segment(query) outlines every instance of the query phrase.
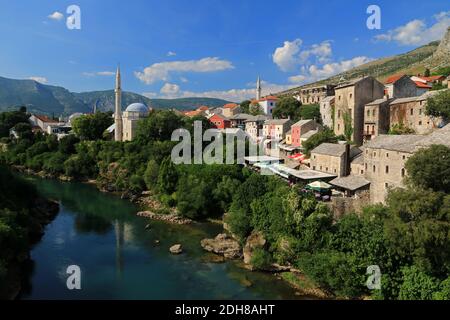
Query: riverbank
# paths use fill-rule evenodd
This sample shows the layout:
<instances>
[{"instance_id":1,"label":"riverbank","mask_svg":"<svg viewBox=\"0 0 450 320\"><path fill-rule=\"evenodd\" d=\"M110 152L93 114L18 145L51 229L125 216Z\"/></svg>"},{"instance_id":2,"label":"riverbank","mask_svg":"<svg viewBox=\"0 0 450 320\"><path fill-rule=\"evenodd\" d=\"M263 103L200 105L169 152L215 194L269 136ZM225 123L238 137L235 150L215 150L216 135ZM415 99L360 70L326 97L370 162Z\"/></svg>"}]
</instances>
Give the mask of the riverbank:
<instances>
[{"instance_id":1,"label":"riverbank","mask_svg":"<svg viewBox=\"0 0 450 320\"><path fill-rule=\"evenodd\" d=\"M34 189L26 182L10 173L6 173L2 172L1 179L6 181L1 181L0 189L1 195L1 220L0 224L1 228L0 237L1 241L0 264L0 299L11 300L16 299L22 288L25 271L30 266L30 252L33 246L42 239L46 227L56 216L59 210L59 206L58 202L44 198L36 194Z\"/></svg>"},{"instance_id":2,"label":"riverbank","mask_svg":"<svg viewBox=\"0 0 450 320\"><path fill-rule=\"evenodd\" d=\"M177 215L177 211L173 208L169 208L164 205L153 195L149 191L145 191L138 195L127 192L119 192L111 190L107 188L102 188L96 180L86 180L80 182L94 186L101 192L106 193L115 194L136 204L144 211L138 211L137 215L151 220L160 221L170 224L191 224L192 220L182 218ZM290 272L290 268L279 267L264 271L273 277L284 281L297 291L296 295L306 295L320 299L333 297L317 287L313 286L311 281L306 281L304 275L298 272ZM67 177L49 174L42 171L36 172L25 167L15 166L14 169L20 172L47 179L56 179L65 182L74 180ZM244 263L243 255L237 256L233 254L228 257L229 258L241 260L243 262L238 264L240 267L248 270L253 270L249 265ZM217 253L213 253L217 258L211 259L218 263L224 262L227 258L223 258L223 254ZM223 220L215 219L212 221L208 219L211 223L222 226L225 232L227 231Z\"/></svg>"}]
</instances>

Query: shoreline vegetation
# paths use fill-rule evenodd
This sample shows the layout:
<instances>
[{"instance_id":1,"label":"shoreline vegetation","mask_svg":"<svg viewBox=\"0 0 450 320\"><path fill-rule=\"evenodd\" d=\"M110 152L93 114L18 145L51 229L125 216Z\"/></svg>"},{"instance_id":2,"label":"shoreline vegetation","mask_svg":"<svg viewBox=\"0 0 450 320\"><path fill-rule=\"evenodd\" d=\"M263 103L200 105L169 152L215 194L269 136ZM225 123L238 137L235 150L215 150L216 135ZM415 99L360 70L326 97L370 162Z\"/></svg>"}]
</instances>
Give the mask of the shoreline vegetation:
<instances>
[{"instance_id":1,"label":"shoreline vegetation","mask_svg":"<svg viewBox=\"0 0 450 320\"><path fill-rule=\"evenodd\" d=\"M20 292L22 286L23 276L23 272L27 267L30 261L30 252L33 245L40 241L45 232L45 228L56 216L59 210L59 204L53 200L45 199L39 196L33 186L21 178L11 174L7 168L0 166L0 282L0 299L14 300Z\"/></svg>"},{"instance_id":2,"label":"shoreline vegetation","mask_svg":"<svg viewBox=\"0 0 450 320\"><path fill-rule=\"evenodd\" d=\"M333 298L362 299L450 299L450 241L448 236L450 228L450 184L443 172L450 172L450 149L443 146L435 146L418 152L407 161L408 180L407 187L390 191L385 205L368 205L359 213L349 212L336 220L326 204L302 192L302 185L290 186L276 176L263 176L239 165L175 165L169 157L176 142L170 141L173 130L181 128L193 131L193 121L202 121L204 130L211 124L203 117L189 119L166 110L152 112L138 123L136 139L128 142L111 141L101 133L109 126L108 117L93 115L85 116L89 122L88 126L73 127L76 135L70 135L58 141L55 136L33 133L28 125L16 126L18 139L1 138L0 162L27 171L39 172L39 176L93 182L102 191L115 193L136 203L143 193L148 199L146 203L152 213L159 215L175 214L194 221L219 220L223 218L225 235L220 234L206 243L212 252L233 255L237 245L242 251L243 262L254 270L274 272L273 266L279 266L284 270L275 270L282 278L300 286L321 288ZM367 267L377 265L382 272L381 289L371 290L367 287ZM293 277L282 265L300 271L304 277ZM76 123L85 121L82 115Z\"/></svg>"}]
</instances>

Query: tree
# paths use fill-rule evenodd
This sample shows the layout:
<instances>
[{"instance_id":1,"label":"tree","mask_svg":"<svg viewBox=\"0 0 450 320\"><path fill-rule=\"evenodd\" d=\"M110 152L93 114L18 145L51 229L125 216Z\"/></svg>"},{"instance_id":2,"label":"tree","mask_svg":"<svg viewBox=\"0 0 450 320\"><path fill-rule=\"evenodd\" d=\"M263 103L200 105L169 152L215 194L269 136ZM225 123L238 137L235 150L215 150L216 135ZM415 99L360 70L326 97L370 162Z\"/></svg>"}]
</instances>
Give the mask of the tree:
<instances>
[{"instance_id":1,"label":"tree","mask_svg":"<svg viewBox=\"0 0 450 320\"><path fill-rule=\"evenodd\" d=\"M156 189L158 180L159 168L159 164L153 159L148 162L146 170L144 174L144 180L146 185L149 190L153 190Z\"/></svg>"},{"instance_id":2,"label":"tree","mask_svg":"<svg viewBox=\"0 0 450 320\"><path fill-rule=\"evenodd\" d=\"M305 149L306 154L310 154L311 151L315 148L321 144L326 142L331 143L336 143L338 140L338 138L331 129L327 128L324 129L324 130L317 133L312 136L302 144Z\"/></svg>"},{"instance_id":3,"label":"tree","mask_svg":"<svg viewBox=\"0 0 450 320\"><path fill-rule=\"evenodd\" d=\"M425 77L430 77L430 73L431 75L430 70L429 68L428 68L426 68L424 74Z\"/></svg>"},{"instance_id":4,"label":"tree","mask_svg":"<svg viewBox=\"0 0 450 320\"><path fill-rule=\"evenodd\" d=\"M402 135L413 134L415 133L414 129L410 128L406 126L402 123L398 123L400 124L396 124L392 125L388 133L392 135Z\"/></svg>"},{"instance_id":5,"label":"tree","mask_svg":"<svg viewBox=\"0 0 450 320\"><path fill-rule=\"evenodd\" d=\"M312 104L310 105L302 105L300 109L300 118L303 119L313 119L317 120L317 122L321 123L320 105L316 104Z\"/></svg>"},{"instance_id":6,"label":"tree","mask_svg":"<svg viewBox=\"0 0 450 320\"><path fill-rule=\"evenodd\" d=\"M33 134L31 125L27 122L19 122L21 123L17 123L14 127L14 131L15 130L20 140L21 139L25 139L32 140L33 138Z\"/></svg>"},{"instance_id":7,"label":"tree","mask_svg":"<svg viewBox=\"0 0 450 320\"><path fill-rule=\"evenodd\" d=\"M352 118L350 113L348 112L344 112L343 116L344 124L344 135L346 139L346 140L350 142L352 140L353 136L354 129L352 125Z\"/></svg>"},{"instance_id":8,"label":"tree","mask_svg":"<svg viewBox=\"0 0 450 320\"><path fill-rule=\"evenodd\" d=\"M445 90L440 92L435 95L428 98L426 106L426 114L430 116L437 117L442 117L446 121L450 121L450 90Z\"/></svg>"},{"instance_id":9,"label":"tree","mask_svg":"<svg viewBox=\"0 0 450 320\"><path fill-rule=\"evenodd\" d=\"M207 185L204 181L193 175L183 175L180 180L178 185L177 192L177 207L179 211L182 215L191 219L200 219L204 218L208 216L208 200L209 194Z\"/></svg>"},{"instance_id":10,"label":"tree","mask_svg":"<svg viewBox=\"0 0 450 320\"><path fill-rule=\"evenodd\" d=\"M69 134L71 135L64 136L59 142L59 151L64 154L68 155L76 153L76 147L75 149L76 144L80 142L80 140L75 135Z\"/></svg>"},{"instance_id":11,"label":"tree","mask_svg":"<svg viewBox=\"0 0 450 320\"><path fill-rule=\"evenodd\" d=\"M287 97L280 98L274 110L273 111L273 116L276 118L286 118L290 117L291 120L295 122L296 121L300 119L301 115L301 109L300 111L301 106L301 102L291 96Z\"/></svg>"},{"instance_id":12,"label":"tree","mask_svg":"<svg viewBox=\"0 0 450 320\"><path fill-rule=\"evenodd\" d=\"M112 116L110 112L106 113L98 112L94 114L83 115L73 120L72 127L73 130L78 137L83 140L102 140L104 137L103 133L107 128L113 124L113 120Z\"/></svg>"},{"instance_id":13,"label":"tree","mask_svg":"<svg viewBox=\"0 0 450 320\"><path fill-rule=\"evenodd\" d=\"M438 291L439 285L439 281L423 272L415 266L406 267L402 270L403 274L403 282L400 288L399 299L404 300L429 300L433 299L433 294Z\"/></svg>"},{"instance_id":14,"label":"tree","mask_svg":"<svg viewBox=\"0 0 450 320\"><path fill-rule=\"evenodd\" d=\"M177 129L183 128L183 122L182 118L172 111L166 110L159 111L152 111L147 118L145 118L139 121L136 134L136 139L139 143L146 144L151 141L163 141L170 140L172 135L173 131Z\"/></svg>"},{"instance_id":15,"label":"tree","mask_svg":"<svg viewBox=\"0 0 450 320\"><path fill-rule=\"evenodd\" d=\"M0 137L8 137L9 135L9 130L15 126L19 123L28 123L28 118L29 120L30 115L26 113L26 108L24 111L21 107L21 111L13 111L0 113Z\"/></svg>"},{"instance_id":16,"label":"tree","mask_svg":"<svg viewBox=\"0 0 450 320\"><path fill-rule=\"evenodd\" d=\"M250 107L251 101L249 100L245 100L241 102L240 105L242 112L245 113L250 114Z\"/></svg>"},{"instance_id":17,"label":"tree","mask_svg":"<svg viewBox=\"0 0 450 320\"><path fill-rule=\"evenodd\" d=\"M441 191L446 193L450 193L450 148L443 145L433 145L428 148L420 150L408 159L405 166L408 173L408 180L414 185L427 189L431 189L435 191Z\"/></svg>"},{"instance_id":18,"label":"tree","mask_svg":"<svg viewBox=\"0 0 450 320\"><path fill-rule=\"evenodd\" d=\"M178 175L177 170L170 157L166 157L161 163L159 172L158 177L158 188L161 193L171 195L176 189L178 179Z\"/></svg>"}]
</instances>

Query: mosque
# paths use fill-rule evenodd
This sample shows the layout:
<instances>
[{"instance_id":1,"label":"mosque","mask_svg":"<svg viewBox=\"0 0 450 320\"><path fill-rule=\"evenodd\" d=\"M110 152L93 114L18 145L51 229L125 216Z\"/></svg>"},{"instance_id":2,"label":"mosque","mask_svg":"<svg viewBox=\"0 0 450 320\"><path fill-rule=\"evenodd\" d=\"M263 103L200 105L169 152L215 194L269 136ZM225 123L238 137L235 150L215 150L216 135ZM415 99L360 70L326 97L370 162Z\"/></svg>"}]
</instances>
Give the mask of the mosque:
<instances>
[{"instance_id":1,"label":"mosque","mask_svg":"<svg viewBox=\"0 0 450 320\"><path fill-rule=\"evenodd\" d=\"M116 74L115 96L114 129L114 141L130 141L134 139L136 134L137 126L139 120L145 118L149 115L149 108L145 104L141 103L133 103L128 106L122 114L121 105L122 91L121 86L121 82L120 67L118 67Z\"/></svg>"}]
</instances>

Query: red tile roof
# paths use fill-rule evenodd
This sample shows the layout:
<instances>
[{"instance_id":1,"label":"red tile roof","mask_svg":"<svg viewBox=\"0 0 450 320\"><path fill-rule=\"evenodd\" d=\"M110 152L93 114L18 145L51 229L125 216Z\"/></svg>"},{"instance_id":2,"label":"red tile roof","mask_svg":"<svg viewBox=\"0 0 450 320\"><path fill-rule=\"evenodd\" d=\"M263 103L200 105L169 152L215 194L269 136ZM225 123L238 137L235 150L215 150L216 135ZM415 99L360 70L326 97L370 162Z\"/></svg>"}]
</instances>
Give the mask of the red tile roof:
<instances>
[{"instance_id":1,"label":"red tile roof","mask_svg":"<svg viewBox=\"0 0 450 320\"><path fill-rule=\"evenodd\" d=\"M275 96L270 95L265 97L264 97L259 100L260 101L274 100L278 100L279 99Z\"/></svg>"},{"instance_id":2,"label":"red tile roof","mask_svg":"<svg viewBox=\"0 0 450 320\"><path fill-rule=\"evenodd\" d=\"M439 75L435 75L437 76L431 76L427 77L423 76L418 77L428 82L433 82L439 80L441 80L445 79L445 76Z\"/></svg>"},{"instance_id":3,"label":"red tile roof","mask_svg":"<svg viewBox=\"0 0 450 320\"><path fill-rule=\"evenodd\" d=\"M209 110L209 107L205 106L199 106L201 107L197 108L197 110L204 111Z\"/></svg>"},{"instance_id":4,"label":"red tile roof","mask_svg":"<svg viewBox=\"0 0 450 320\"><path fill-rule=\"evenodd\" d=\"M197 116L202 114L202 111L200 110L196 110L192 111L188 111L184 112L184 115L188 117L192 117Z\"/></svg>"},{"instance_id":5,"label":"red tile roof","mask_svg":"<svg viewBox=\"0 0 450 320\"><path fill-rule=\"evenodd\" d=\"M233 109L237 107L239 105L235 103L229 103L227 104L226 104L222 107L228 109Z\"/></svg>"},{"instance_id":6,"label":"red tile roof","mask_svg":"<svg viewBox=\"0 0 450 320\"><path fill-rule=\"evenodd\" d=\"M432 87L426 84L419 81L414 81L416 85L416 87L420 88L431 89Z\"/></svg>"},{"instance_id":7,"label":"red tile roof","mask_svg":"<svg viewBox=\"0 0 450 320\"><path fill-rule=\"evenodd\" d=\"M385 84L389 84L394 83L398 80L404 76L404 74L399 74L401 75L395 75L390 77L386 80Z\"/></svg>"},{"instance_id":8,"label":"red tile roof","mask_svg":"<svg viewBox=\"0 0 450 320\"><path fill-rule=\"evenodd\" d=\"M36 118L46 123L59 123L59 121L57 120L52 119L44 115L34 115Z\"/></svg>"}]
</instances>

